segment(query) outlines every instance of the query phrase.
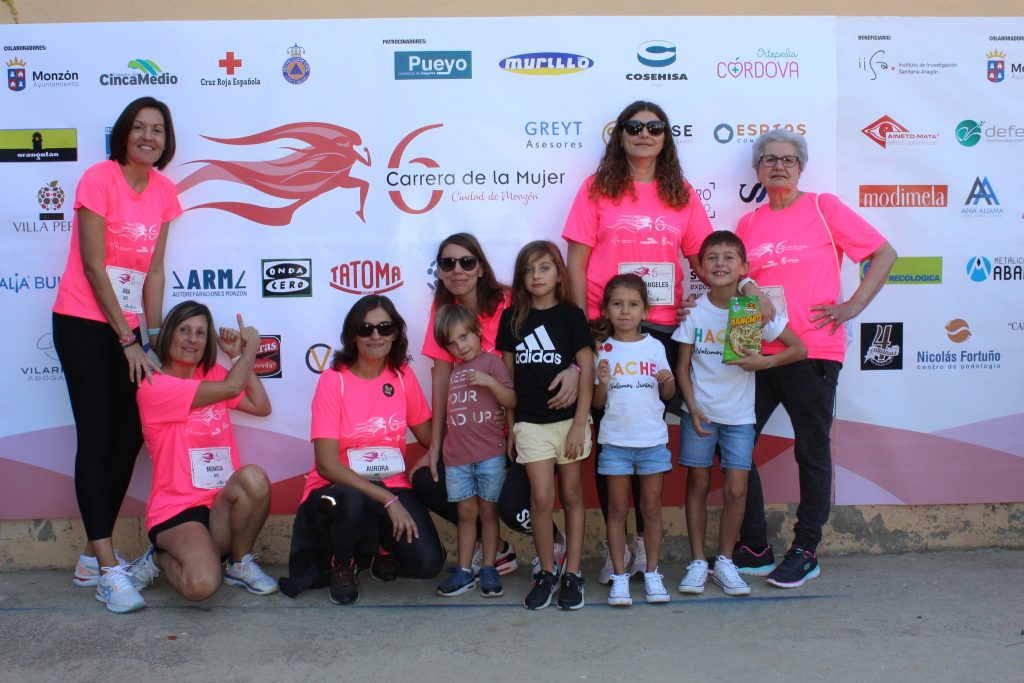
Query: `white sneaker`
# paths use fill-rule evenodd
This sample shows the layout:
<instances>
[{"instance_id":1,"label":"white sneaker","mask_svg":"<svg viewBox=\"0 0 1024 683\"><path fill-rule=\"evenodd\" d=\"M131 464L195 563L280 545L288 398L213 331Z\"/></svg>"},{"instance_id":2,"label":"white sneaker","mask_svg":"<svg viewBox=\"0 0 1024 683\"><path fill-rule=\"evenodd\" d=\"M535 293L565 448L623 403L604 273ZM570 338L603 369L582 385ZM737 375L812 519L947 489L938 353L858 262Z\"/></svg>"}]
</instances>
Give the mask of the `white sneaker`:
<instances>
[{"instance_id":1,"label":"white sneaker","mask_svg":"<svg viewBox=\"0 0 1024 683\"><path fill-rule=\"evenodd\" d=\"M564 569L565 562L566 548L565 543L553 542L554 570L553 574L556 578L560 576ZM532 562L532 571L531 576L535 579L537 575L541 570L540 557L535 557Z\"/></svg>"},{"instance_id":2,"label":"white sneaker","mask_svg":"<svg viewBox=\"0 0 1024 683\"><path fill-rule=\"evenodd\" d=\"M80 555L74 571L73 584L78 587L93 587L97 585L100 574L100 567L97 558L93 556ZM115 557L119 564L128 564L127 560L119 551L115 549Z\"/></svg>"},{"instance_id":3,"label":"white sneaker","mask_svg":"<svg viewBox=\"0 0 1024 683\"><path fill-rule=\"evenodd\" d=\"M629 582L630 577L628 573L622 574L611 574L611 587L608 599L608 604L612 606L628 606L632 605Z\"/></svg>"},{"instance_id":4,"label":"white sneaker","mask_svg":"<svg viewBox=\"0 0 1024 683\"><path fill-rule=\"evenodd\" d=\"M708 577L708 565L706 560L694 560L688 565L686 574L679 584L678 589L680 593L689 594L700 594L704 592L704 588Z\"/></svg>"},{"instance_id":5,"label":"white sneaker","mask_svg":"<svg viewBox=\"0 0 1024 683\"><path fill-rule=\"evenodd\" d=\"M258 556L250 553L245 555L241 560L235 563L229 563L223 578L224 585L244 587L248 592L257 595L268 595L278 591L278 583L263 571L256 562Z\"/></svg>"},{"instance_id":6,"label":"white sneaker","mask_svg":"<svg viewBox=\"0 0 1024 683\"><path fill-rule=\"evenodd\" d=\"M736 566L731 559L720 555L716 560L713 581L720 586L727 595L734 596L740 596L749 595L751 591L749 586L741 577Z\"/></svg>"},{"instance_id":7,"label":"white sneaker","mask_svg":"<svg viewBox=\"0 0 1024 683\"><path fill-rule=\"evenodd\" d=\"M644 572L644 580L645 596L646 602L652 604L669 602L671 598L663 583L663 576L656 567L654 571Z\"/></svg>"},{"instance_id":8,"label":"white sneaker","mask_svg":"<svg viewBox=\"0 0 1024 683\"><path fill-rule=\"evenodd\" d=\"M138 610L145 607L145 601L132 584L129 574L129 565L123 563L113 567L104 567L96 586L96 599L106 604L108 610L117 613L126 613Z\"/></svg>"},{"instance_id":9,"label":"white sneaker","mask_svg":"<svg viewBox=\"0 0 1024 683\"><path fill-rule=\"evenodd\" d=\"M129 575L134 588L139 591L151 585L161 572L154 559L155 551L155 547L151 545L144 555L132 562L129 566Z\"/></svg>"},{"instance_id":10,"label":"white sneaker","mask_svg":"<svg viewBox=\"0 0 1024 683\"><path fill-rule=\"evenodd\" d=\"M600 584L606 585L611 582L614 570L607 540L603 540L602 544L605 554L605 563L599 573L598 580ZM624 573L628 576L632 574L630 565L631 555L627 545L624 549Z\"/></svg>"},{"instance_id":11,"label":"white sneaker","mask_svg":"<svg viewBox=\"0 0 1024 683\"><path fill-rule=\"evenodd\" d=\"M647 572L647 556L643 537L635 537L635 543L632 555L632 563L629 567L629 572L631 576L643 574Z\"/></svg>"}]
</instances>

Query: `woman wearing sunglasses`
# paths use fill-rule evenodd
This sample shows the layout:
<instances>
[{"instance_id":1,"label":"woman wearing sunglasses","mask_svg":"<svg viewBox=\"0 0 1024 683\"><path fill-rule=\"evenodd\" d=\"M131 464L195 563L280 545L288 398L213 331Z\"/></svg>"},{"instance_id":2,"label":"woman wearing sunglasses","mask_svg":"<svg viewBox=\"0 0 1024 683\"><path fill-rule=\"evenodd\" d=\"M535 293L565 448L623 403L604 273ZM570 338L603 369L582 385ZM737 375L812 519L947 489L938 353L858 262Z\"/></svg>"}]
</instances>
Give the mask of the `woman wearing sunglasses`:
<instances>
[{"instance_id":1,"label":"woman wearing sunglasses","mask_svg":"<svg viewBox=\"0 0 1024 683\"><path fill-rule=\"evenodd\" d=\"M341 336L341 349L335 353L330 369L321 373L312 402L311 438L314 445L315 465L309 473L295 522L289 565L290 578L282 580L282 591L291 596L306 587L322 587L330 576L330 601L340 605L355 603L359 599L355 560L369 542L371 552L381 546L394 561L396 571L417 578L432 578L440 572L446 555L428 510L412 490L405 469L406 432L409 428L420 443L428 446L431 434L430 408L406 360L408 344L405 322L387 296L367 295L356 302L346 316Z\"/></svg>"},{"instance_id":2,"label":"woman wearing sunglasses","mask_svg":"<svg viewBox=\"0 0 1024 683\"><path fill-rule=\"evenodd\" d=\"M712 228L701 201L683 175L669 120L662 107L647 101L635 101L619 114L596 172L584 181L570 210L562 236L568 243L568 268L571 299L593 320L599 318L604 286L614 276L625 273L637 273L647 284L650 312L641 329L658 339L665 347L671 369L676 366L676 345L670 336L690 303L683 300L682 283L687 267L695 268L700 245ZM637 538L631 566L627 548L611 549L624 556L630 575L647 570L642 517L637 509ZM609 494L605 476L596 475L601 511L607 520ZM600 583L609 583L612 567L610 554L599 576ZM639 476L632 477L633 501L640 501ZM596 435L602 413L594 410ZM670 404L678 412L678 398Z\"/></svg>"},{"instance_id":3,"label":"woman wearing sunglasses","mask_svg":"<svg viewBox=\"0 0 1024 683\"><path fill-rule=\"evenodd\" d=\"M433 334L435 311L450 303L460 303L474 311L480 320L482 345L485 352L500 355L495 344L501 314L510 304L509 288L499 282L477 239L469 233L456 233L444 239L439 246L437 254L438 280L421 353L433 360L432 382L433 434L428 452L413 468L412 483L417 493L433 512L454 524L458 521L456 504L448 502L440 453L447 416L447 400L449 380L456 358L438 344ZM525 469L514 462L506 477L499 500L499 514L509 528L530 535L530 491ZM575 402L579 379L577 370L570 369L560 373L551 387L559 386L559 392L552 400L552 407L567 407ZM499 541L496 568L503 576L519 567L514 547L503 538ZM482 554L474 553L474 569L482 559ZM556 528L556 538L562 537Z\"/></svg>"}]
</instances>

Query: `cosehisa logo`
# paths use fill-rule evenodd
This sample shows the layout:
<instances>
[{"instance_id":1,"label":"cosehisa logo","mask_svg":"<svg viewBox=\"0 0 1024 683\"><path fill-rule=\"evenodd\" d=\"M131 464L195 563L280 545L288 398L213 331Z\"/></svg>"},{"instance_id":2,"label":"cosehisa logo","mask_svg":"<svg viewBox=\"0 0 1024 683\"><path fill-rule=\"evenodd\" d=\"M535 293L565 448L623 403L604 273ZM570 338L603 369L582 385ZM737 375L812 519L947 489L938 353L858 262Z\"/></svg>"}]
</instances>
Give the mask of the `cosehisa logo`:
<instances>
[{"instance_id":1,"label":"cosehisa logo","mask_svg":"<svg viewBox=\"0 0 1024 683\"><path fill-rule=\"evenodd\" d=\"M260 378L279 378L283 376L281 360L282 354L282 335L262 335L260 344L254 364L253 370Z\"/></svg>"},{"instance_id":2,"label":"cosehisa logo","mask_svg":"<svg viewBox=\"0 0 1024 683\"><path fill-rule=\"evenodd\" d=\"M552 52L541 52L515 55L500 60L498 65L500 69L517 74L539 76L555 76L579 73L591 68L594 63L592 59L584 56L570 53Z\"/></svg>"},{"instance_id":3,"label":"cosehisa logo","mask_svg":"<svg viewBox=\"0 0 1024 683\"><path fill-rule=\"evenodd\" d=\"M404 285L400 266L374 260L353 260L332 267L330 286L335 289L357 295L380 294L394 290Z\"/></svg>"},{"instance_id":4,"label":"cosehisa logo","mask_svg":"<svg viewBox=\"0 0 1024 683\"><path fill-rule=\"evenodd\" d=\"M424 51L406 52L394 52L394 79L399 80L430 79L472 79L472 53L468 51Z\"/></svg>"},{"instance_id":5,"label":"cosehisa logo","mask_svg":"<svg viewBox=\"0 0 1024 683\"><path fill-rule=\"evenodd\" d=\"M970 339L972 335L969 325L964 319L956 318L946 323L945 330L950 341L958 344L963 343Z\"/></svg>"},{"instance_id":6,"label":"cosehisa logo","mask_svg":"<svg viewBox=\"0 0 1024 683\"><path fill-rule=\"evenodd\" d=\"M891 285L900 284L942 284L942 257L898 257L891 270L886 282ZM859 265L860 279L863 280L871 266L871 262L869 258Z\"/></svg>"},{"instance_id":7,"label":"cosehisa logo","mask_svg":"<svg viewBox=\"0 0 1024 683\"><path fill-rule=\"evenodd\" d=\"M882 323L860 323L861 370L901 370L903 365L903 322L884 322Z\"/></svg>"},{"instance_id":8,"label":"cosehisa logo","mask_svg":"<svg viewBox=\"0 0 1024 683\"><path fill-rule=\"evenodd\" d=\"M787 48L780 50L760 48L751 57L747 58L736 57L731 60L717 62L716 74L719 79L794 79L799 78L799 70L798 53Z\"/></svg>"},{"instance_id":9,"label":"cosehisa logo","mask_svg":"<svg viewBox=\"0 0 1024 683\"><path fill-rule=\"evenodd\" d=\"M802 123L741 123L735 124L721 123L716 126L713 133L715 140L723 145L734 141L738 143L752 143L761 135L771 130L780 128L806 136L806 125Z\"/></svg>"},{"instance_id":10,"label":"cosehisa logo","mask_svg":"<svg viewBox=\"0 0 1024 683\"><path fill-rule=\"evenodd\" d=\"M973 282L983 282L990 279L994 281L1003 281L1024 282L1024 256L1001 256L990 258L983 256L974 256L968 262L966 268L967 275Z\"/></svg>"},{"instance_id":11,"label":"cosehisa logo","mask_svg":"<svg viewBox=\"0 0 1024 683\"><path fill-rule=\"evenodd\" d=\"M333 348L329 345L322 343L315 343L308 348L305 357L305 362L308 369L315 374L320 374L330 367L331 358L333 354Z\"/></svg>"},{"instance_id":12,"label":"cosehisa logo","mask_svg":"<svg viewBox=\"0 0 1024 683\"><path fill-rule=\"evenodd\" d=\"M891 146L922 145L936 145L939 137L937 133L914 133L886 114L861 130L863 134L883 148L887 148Z\"/></svg>"},{"instance_id":13,"label":"cosehisa logo","mask_svg":"<svg viewBox=\"0 0 1024 683\"><path fill-rule=\"evenodd\" d=\"M287 49L289 57L284 63L282 67L282 76L289 84L298 85L304 83L309 77L311 73L311 68L309 63L304 59L305 49L300 46L297 43Z\"/></svg>"},{"instance_id":14,"label":"cosehisa logo","mask_svg":"<svg viewBox=\"0 0 1024 683\"><path fill-rule=\"evenodd\" d=\"M137 71L137 73L129 72L100 74L99 81L102 86L137 86L174 85L178 83L178 77L174 74L163 70L152 60L136 58L127 63L127 68Z\"/></svg>"},{"instance_id":15,"label":"cosehisa logo","mask_svg":"<svg viewBox=\"0 0 1024 683\"><path fill-rule=\"evenodd\" d=\"M180 272L172 269L172 297L177 298L210 297L245 297L248 293L244 283L246 270L237 271L231 268L207 269L193 269Z\"/></svg>"},{"instance_id":16,"label":"cosehisa logo","mask_svg":"<svg viewBox=\"0 0 1024 683\"><path fill-rule=\"evenodd\" d=\"M0 162L44 162L77 161L77 129L24 129L22 130L0 130Z\"/></svg>"},{"instance_id":17,"label":"cosehisa logo","mask_svg":"<svg viewBox=\"0 0 1024 683\"><path fill-rule=\"evenodd\" d=\"M883 208L935 208L947 206L948 192L948 185L860 185L859 190L859 203L860 207Z\"/></svg>"},{"instance_id":18,"label":"cosehisa logo","mask_svg":"<svg viewBox=\"0 0 1024 683\"><path fill-rule=\"evenodd\" d=\"M351 176L351 170L357 162L369 167L371 163L369 149L363 146L363 155L354 148L362 143L360 135L355 131L331 124L309 122L288 124L240 138L220 138L200 136L212 142L229 145L256 145L283 140L298 140L308 145L300 148L290 147L292 153L274 160L262 161L199 160L186 163L202 163L201 167L178 183L179 195L200 184L218 181L242 184L268 195L293 202L281 207L267 207L238 201L218 201L191 206L188 210L207 208L229 212L251 221L268 226L281 226L289 224L295 211L304 204L329 191L338 188L359 190L360 203L356 215L365 223L364 209L370 183Z\"/></svg>"},{"instance_id":19,"label":"cosehisa logo","mask_svg":"<svg viewBox=\"0 0 1024 683\"><path fill-rule=\"evenodd\" d=\"M263 296L265 298L296 297L312 297L312 270L311 259L298 258L296 259L261 259Z\"/></svg>"},{"instance_id":20,"label":"cosehisa logo","mask_svg":"<svg viewBox=\"0 0 1024 683\"><path fill-rule=\"evenodd\" d=\"M637 60L641 65L655 69L663 69L675 63L677 58L676 46L672 43L660 40L646 41L638 46L636 54ZM684 81L688 80L686 72L674 72L654 71L656 72L627 73L625 79L631 81Z\"/></svg>"},{"instance_id":21,"label":"cosehisa logo","mask_svg":"<svg viewBox=\"0 0 1024 683\"><path fill-rule=\"evenodd\" d=\"M1003 215L1004 211L1001 207L999 200L988 177L976 177L976 178L961 210L961 215L974 217Z\"/></svg>"}]
</instances>

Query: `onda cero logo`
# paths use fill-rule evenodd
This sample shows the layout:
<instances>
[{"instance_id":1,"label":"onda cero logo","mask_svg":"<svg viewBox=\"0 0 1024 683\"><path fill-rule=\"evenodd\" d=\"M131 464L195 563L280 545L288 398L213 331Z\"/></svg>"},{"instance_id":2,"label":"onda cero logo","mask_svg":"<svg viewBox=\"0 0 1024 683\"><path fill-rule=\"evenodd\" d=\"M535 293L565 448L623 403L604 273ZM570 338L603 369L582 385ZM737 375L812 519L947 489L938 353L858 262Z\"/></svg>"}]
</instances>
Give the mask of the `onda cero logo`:
<instances>
[{"instance_id":1,"label":"onda cero logo","mask_svg":"<svg viewBox=\"0 0 1024 683\"><path fill-rule=\"evenodd\" d=\"M312 297L312 272L311 259L300 259L262 259L262 297L267 298L296 297Z\"/></svg>"}]
</instances>

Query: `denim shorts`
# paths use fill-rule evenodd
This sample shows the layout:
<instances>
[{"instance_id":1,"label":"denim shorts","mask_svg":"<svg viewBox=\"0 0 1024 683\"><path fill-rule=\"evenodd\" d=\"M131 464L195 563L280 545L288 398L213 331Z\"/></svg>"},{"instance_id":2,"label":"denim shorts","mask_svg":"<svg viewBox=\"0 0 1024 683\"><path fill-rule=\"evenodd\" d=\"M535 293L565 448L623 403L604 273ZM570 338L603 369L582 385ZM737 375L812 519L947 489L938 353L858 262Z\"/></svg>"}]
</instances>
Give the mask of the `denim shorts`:
<instances>
[{"instance_id":1,"label":"denim shorts","mask_svg":"<svg viewBox=\"0 0 1024 683\"><path fill-rule=\"evenodd\" d=\"M750 470L755 437L755 429L753 424L727 425L716 423L702 423L703 428L712 433L708 436L701 436L696 433L688 413L684 412L680 422L681 434L679 464L689 467L708 468L712 466L716 443L720 447L721 469Z\"/></svg>"},{"instance_id":2,"label":"denim shorts","mask_svg":"<svg viewBox=\"0 0 1024 683\"><path fill-rule=\"evenodd\" d=\"M445 477L448 501L457 503L468 499L474 496L478 496L483 500L490 502L497 502L505 479L507 458L502 454L474 463L459 465L445 466Z\"/></svg>"},{"instance_id":3,"label":"denim shorts","mask_svg":"<svg viewBox=\"0 0 1024 683\"><path fill-rule=\"evenodd\" d=\"M672 469L671 454L666 445L662 445L647 447L631 447L602 444L601 451L598 457L598 473L607 476L630 475L634 474L643 475L649 475L667 472Z\"/></svg>"}]
</instances>

